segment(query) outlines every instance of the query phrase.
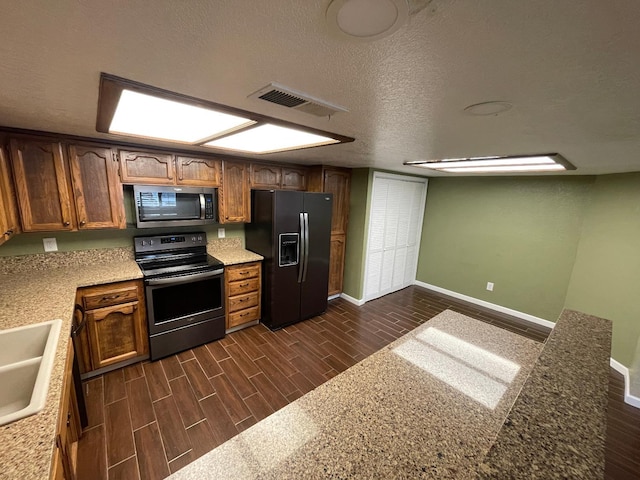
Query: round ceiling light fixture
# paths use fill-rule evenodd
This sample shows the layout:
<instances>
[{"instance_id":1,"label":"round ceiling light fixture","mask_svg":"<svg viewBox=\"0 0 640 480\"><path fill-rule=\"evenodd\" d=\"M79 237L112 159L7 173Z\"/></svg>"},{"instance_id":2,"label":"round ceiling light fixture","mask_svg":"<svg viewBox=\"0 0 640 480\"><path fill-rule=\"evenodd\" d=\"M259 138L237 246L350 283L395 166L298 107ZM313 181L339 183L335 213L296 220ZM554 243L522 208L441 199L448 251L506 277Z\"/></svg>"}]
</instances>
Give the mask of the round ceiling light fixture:
<instances>
[{"instance_id":1,"label":"round ceiling light fixture","mask_svg":"<svg viewBox=\"0 0 640 480\"><path fill-rule=\"evenodd\" d=\"M464 108L464 112L470 115L479 116L495 116L506 112L510 110L514 106L510 102L502 101L491 101L470 105Z\"/></svg>"},{"instance_id":2,"label":"round ceiling light fixture","mask_svg":"<svg viewBox=\"0 0 640 480\"><path fill-rule=\"evenodd\" d=\"M409 17L409 8L407 0L333 0L328 7L326 15L327 22L331 30L342 36L353 40L370 41L376 40L390 35L403 26Z\"/></svg>"}]
</instances>

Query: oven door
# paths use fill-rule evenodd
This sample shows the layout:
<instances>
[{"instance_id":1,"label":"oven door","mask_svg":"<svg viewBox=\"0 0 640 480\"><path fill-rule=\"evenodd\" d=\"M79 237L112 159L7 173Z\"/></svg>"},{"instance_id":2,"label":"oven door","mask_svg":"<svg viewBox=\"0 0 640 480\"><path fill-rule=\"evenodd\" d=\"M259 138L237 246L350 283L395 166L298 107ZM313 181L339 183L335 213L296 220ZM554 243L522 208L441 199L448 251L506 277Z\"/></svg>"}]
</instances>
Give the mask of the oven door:
<instances>
[{"instance_id":1,"label":"oven door","mask_svg":"<svg viewBox=\"0 0 640 480\"><path fill-rule=\"evenodd\" d=\"M150 335L158 334L216 318L224 318L224 271L220 269L210 272L190 274L145 280L147 305Z\"/></svg>"}]
</instances>

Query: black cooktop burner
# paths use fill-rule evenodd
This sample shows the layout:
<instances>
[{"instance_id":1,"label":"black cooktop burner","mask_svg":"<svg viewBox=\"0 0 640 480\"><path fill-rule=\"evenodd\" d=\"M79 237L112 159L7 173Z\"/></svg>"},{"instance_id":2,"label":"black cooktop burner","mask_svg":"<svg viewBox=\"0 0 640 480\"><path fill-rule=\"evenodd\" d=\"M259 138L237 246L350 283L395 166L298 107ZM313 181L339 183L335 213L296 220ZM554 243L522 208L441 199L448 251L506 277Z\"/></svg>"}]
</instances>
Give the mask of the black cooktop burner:
<instances>
[{"instance_id":1,"label":"black cooktop burner","mask_svg":"<svg viewBox=\"0 0 640 480\"><path fill-rule=\"evenodd\" d=\"M224 264L214 257L206 253L206 232L197 232L173 235L134 237L134 246L135 258L145 277L169 276L211 271L224 268Z\"/></svg>"}]
</instances>

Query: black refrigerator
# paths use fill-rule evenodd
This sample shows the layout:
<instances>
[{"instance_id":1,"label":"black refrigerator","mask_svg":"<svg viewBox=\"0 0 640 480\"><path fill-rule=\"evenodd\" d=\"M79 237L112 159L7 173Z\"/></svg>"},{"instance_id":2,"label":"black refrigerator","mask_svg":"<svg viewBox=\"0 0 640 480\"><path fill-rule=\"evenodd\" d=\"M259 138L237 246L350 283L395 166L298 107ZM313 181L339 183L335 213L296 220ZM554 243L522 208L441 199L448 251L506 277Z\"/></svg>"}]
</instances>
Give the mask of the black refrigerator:
<instances>
[{"instance_id":1,"label":"black refrigerator","mask_svg":"<svg viewBox=\"0 0 640 480\"><path fill-rule=\"evenodd\" d=\"M332 194L276 190L264 191L252 190L252 222L245 225L246 248L263 256L262 323L275 330L322 313L327 307L332 204Z\"/></svg>"}]
</instances>

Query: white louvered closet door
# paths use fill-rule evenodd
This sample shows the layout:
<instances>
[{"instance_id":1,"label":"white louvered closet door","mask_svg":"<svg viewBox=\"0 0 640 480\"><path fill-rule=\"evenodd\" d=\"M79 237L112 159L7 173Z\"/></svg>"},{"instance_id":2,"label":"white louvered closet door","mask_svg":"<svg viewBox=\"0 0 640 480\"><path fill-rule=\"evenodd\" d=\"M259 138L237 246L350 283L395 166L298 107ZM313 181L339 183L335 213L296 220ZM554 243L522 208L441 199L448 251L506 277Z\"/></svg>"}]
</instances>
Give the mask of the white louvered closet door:
<instances>
[{"instance_id":1,"label":"white louvered closet door","mask_svg":"<svg viewBox=\"0 0 640 480\"><path fill-rule=\"evenodd\" d=\"M364 296L368 300L399 290L413 283L416 274L419 244L426 196L427 179L413 178L375 172L372 193L367 250Z\"/></svg>"}]
</instances>

